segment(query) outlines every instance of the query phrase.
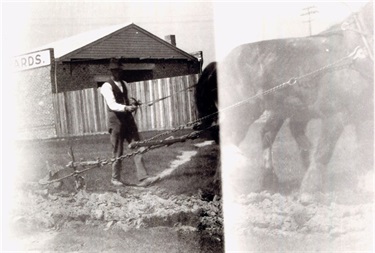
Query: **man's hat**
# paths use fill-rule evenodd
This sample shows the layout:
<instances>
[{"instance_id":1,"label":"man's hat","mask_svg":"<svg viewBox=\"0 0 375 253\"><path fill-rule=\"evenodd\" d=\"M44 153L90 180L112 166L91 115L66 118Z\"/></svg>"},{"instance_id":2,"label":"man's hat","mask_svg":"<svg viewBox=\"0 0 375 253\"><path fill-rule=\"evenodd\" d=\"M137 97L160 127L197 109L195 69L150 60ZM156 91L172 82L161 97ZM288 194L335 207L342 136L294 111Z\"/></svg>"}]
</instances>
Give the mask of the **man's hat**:
<instances>
[{"instance_id":1,"label":"man's hat","mask_svg":"<svg viewBox=\"0 0 375 253\"><path fill-rule=\"evenodd\" d=\"M114 69L123 69L123 67L119 60L115 58L111 58L113 59L110 59L109 69L111 70Z\"/></svg>"}]
</instances>

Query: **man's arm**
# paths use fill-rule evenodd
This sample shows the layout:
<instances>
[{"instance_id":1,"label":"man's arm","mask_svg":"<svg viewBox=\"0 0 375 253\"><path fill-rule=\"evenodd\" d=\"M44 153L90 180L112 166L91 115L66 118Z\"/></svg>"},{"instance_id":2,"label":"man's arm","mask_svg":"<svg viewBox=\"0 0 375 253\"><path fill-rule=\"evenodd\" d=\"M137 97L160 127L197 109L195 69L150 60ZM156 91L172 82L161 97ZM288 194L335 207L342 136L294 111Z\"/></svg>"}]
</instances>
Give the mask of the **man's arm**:
<instances>
[{"instance_id":1,"label":"man's arm","mask_svg":"<svg viewBox=\"0 0 375 253\"><path fill-rule=\"evenodd\" d=\"M106 82L107 83L104 83L100 89L100 91L104 98L106 103L108 106L112 111L121 112L130 112L134 111L134 110L133 106L128 106L121 104L117 103L114 96L111 85L110 84Z\"/></svg>"}]
</instances>

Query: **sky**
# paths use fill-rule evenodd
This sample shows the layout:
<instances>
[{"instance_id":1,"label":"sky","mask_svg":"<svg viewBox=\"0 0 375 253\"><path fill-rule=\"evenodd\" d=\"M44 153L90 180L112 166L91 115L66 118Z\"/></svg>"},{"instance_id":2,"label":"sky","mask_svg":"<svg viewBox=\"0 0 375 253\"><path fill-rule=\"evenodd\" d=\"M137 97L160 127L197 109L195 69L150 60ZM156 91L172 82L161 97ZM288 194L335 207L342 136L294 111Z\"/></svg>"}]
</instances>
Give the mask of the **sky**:
<instances>
[{"instance_id":1,"label":"sky","mask_svg":"<svg viewBox=\"0 0 375 253\"><path fill-rule=\"evenodd\" d=\"M216 56L219 60L225 56L229 51L240 44L271 39L291 37L309 36L309 27L307 22L307 16L300 16L307 11L303 10L308 7L314 7L310 10L315 10L318 12L313 14L311 26L312 30L312 34L316 34L326 29L335 23L340 23L354 11L358 11L360 7L366 4L366 2L355 1L349 2L334 2L322 1L318 2L298 1L284 1L272 2L239 2L232 5L225 3L216 3L214 10L215 28Z\"/></svg>"},{"instance_id":2,"label":"sky","mask_svg":"<svg viewBox=\"0 0 375 253\"><path fill-rule=\"evenodd\" d=\"M204 51L208 54L208 58L213 59L213 37L213 23L212 4L208 2L192 3L121 2L52 2L42 3L5 3L5 8L4 17L12 25L5 28L7 44L11 46L13 51L19 51L23 52L76 34L109 26L121 24L134 23L152 33L163 39L167 35L172 34L176 35L177 46L188 53L198 51ZM15 18L15 13L18 21L14 22Z\"/></svg>"},{"instance_id":3,"label":"sky","mask_svg":"<svg viewBox=\"0 0 375 253\"><path fill-rule=\"evenodd\" d=\"M235 2L218 1L214 2L203 1L177 2L158 2L154 1L142 2L126 2L86 1L79 1L10 2L2 1L2 50L4 54L16 55L22 52L29 52L46 44L84 32L118 24L134 23L163 39L165 35L176 34L177 47L187 52L203 51L205 65L212 61L222 59L232 48L243 43L251 42L268 39L301 36L305 36L309 33L306 17L302 17L303 8L314 6L318 12L313 17L312 30L313 34L319 32L333 24L341 21L350 14L351 9L355 11L366 2L312 2L302 1L284 2L280 1L266 2L245 1Z\"/></svg>"}]
</instances>

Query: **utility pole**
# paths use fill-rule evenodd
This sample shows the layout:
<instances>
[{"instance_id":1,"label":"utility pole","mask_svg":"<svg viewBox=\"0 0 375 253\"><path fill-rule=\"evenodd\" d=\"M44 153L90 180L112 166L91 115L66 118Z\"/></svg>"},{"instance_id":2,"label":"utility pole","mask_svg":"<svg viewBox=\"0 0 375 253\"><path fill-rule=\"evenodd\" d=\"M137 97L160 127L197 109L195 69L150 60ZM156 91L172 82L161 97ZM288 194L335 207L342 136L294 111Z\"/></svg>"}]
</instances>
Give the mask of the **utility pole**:
<instances>
[{"instance_id":1,"label":"utility pole","mask_svg":"<svg viewBox=\"0 0 375 253\"><path fill-rule=\"evenodd\" d=\"M307 7L301 10L305 11L300 15L303 16L308 16L308 20L306 21L304 21L304 23L308 23L309 29L309 36L313 35L312 34L312 24L313 18L312 20L312 15L318 13L318 11L315 6L309 6L311 7Z\"/></svg>"}]
</instances>

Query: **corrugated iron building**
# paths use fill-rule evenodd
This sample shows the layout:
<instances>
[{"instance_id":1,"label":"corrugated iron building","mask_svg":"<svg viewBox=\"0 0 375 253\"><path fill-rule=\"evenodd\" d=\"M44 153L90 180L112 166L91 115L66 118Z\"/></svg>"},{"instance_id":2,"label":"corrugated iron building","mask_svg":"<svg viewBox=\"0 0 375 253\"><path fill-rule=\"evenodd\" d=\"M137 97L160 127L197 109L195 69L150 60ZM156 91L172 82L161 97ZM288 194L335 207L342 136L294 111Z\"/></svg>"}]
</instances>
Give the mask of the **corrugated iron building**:
<instances>
[{"instance_id":1,"label":"corrugated iron building","mask_svg":"<svg viewBox=\"0 0 375 253\"><path fill-rule=\"evenodd\" d=\"M30 116L29 120L21 122L23 131L28 138L43 138L58 137L58 130L53 133L52 128L61 123L56 117L56 112L62 108L56 108L56 101L53 101L53 94L90 89L95 89L110 78L110 73L108 69L109 59L113 57L120 58L126 72L126 82L133 82L198 74L201 70L201 63L196 57L176 47L174 36L168 36L169 42L158 37L134 24L121 25L109 27L94 31L85 33L46 45L32 52L37 52L41 50L50 49L52 57L50 65L42 67L44 74L51 75L41 80L33 78L42 68L25 69L17 73L20 86L24 88L23 96L34 96L30 101L40 105L32 112L26 112L28 108L19 108L21 117ZM54 122L43 123L44 119L41 113L46 111L55 114ZM50 126L49 133L40 129ZM34 83L25 87L22 83ZM32 124L33 130L28 129ZM42 98L37 94L44 94Z\"/></svg>"},{"instance_id":2,"label":"corrugated iron building","mask_svg":"<svg viewBox=\"0 0 375 253\"><path fill-rule=\"evenodd\" d=\"M53 92L58 92L76 90L86 88L95 87L102 82L106 81L109 77L108 66L109 59L113 57L121 58L126 71L127 82L131 82L200 73L200 62L193 56L181 50L174 45L156 36L134 24L130 24L123 26L116 26L103 29L98 31L81 34L47 46L54 49L55 59L55 69L56 77Z\"/></svg>"}]
</instances>

